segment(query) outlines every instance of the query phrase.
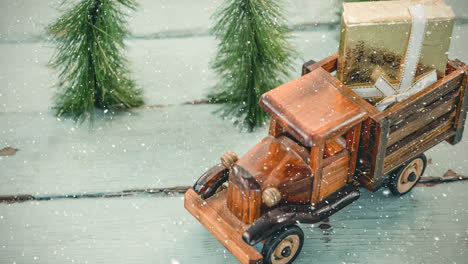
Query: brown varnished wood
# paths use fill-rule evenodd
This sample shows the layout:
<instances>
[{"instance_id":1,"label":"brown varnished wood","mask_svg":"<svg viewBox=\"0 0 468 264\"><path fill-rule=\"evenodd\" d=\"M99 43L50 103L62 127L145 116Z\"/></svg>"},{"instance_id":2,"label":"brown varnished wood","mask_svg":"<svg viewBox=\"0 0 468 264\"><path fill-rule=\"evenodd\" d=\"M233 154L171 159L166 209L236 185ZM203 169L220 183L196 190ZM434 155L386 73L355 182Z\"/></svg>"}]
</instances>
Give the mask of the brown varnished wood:
<instances>
[{"instance_id":1,"label":"brown varnished wood","mask_svg":"<svg viewBox=\"0 0 468 264\"><path fill-rule=\"evenodd\" d=\"M310 72L311 72L308 68L308 67L313 65L317 63L317 62L313 60L311 60L307 61L307 62L303 64L302 68L301 75L302 76Z\"/></svg>"},{"instance_id":2,"label":"brown varnished wood","mask_svg":"<svg viewBox=\"0 0 468 264\"><path fill-rule=\"evenodd\" d=\"M362 123L360 123L354 128L349 132L347 133L346 138L346 147L350 152L351 154L348 167L349 167L348 173L348 177L347 182L349 183L353 181L354 174L356 166L357 160L358 150L360 142L360 137L361 133Z\"/></svg>"},{"instance_id":3,"label":"brown varnished wood","mask_svg":"<svg viewBox=\"0 0 468 264\"><path fill-rule=\"evenodd\" d=\"M322 164L322 169L331 165L342 158L344 156L350 156L350 152L346 149L343 149L341 152L337 153L334 155L330 157L324 158Z\"/></svg>"},{"instance_id":4,"label":"brown varnished wood","mask_svg":"<svg viewBox=\"0 0 468 264\"><path fill-rule=\"evenodd\" d=\"M380 113L374 106L365 100L358 96L355 92L350 89L335 77L329 74L325 74L324 76L327 80L329 82L339 90L340 90L343 95L347 97L362 108L366 110L370 115L376 115ZM312 65L308 64L303 65L302 75L306 74L312 71L320 69L324 71L330 73L336 70L337 65L339 57L338 53L336 53Z\"/></svg>"},{"instance_id":5,"label":"brown varnished wood","mask_svg":"<svg viewBox=\"0 0 468 264\"><path fill-rule=\"evenodd\" d=\"M251 226L247 230L243 235L243 239L250 245L254 245L268 238L281 228L299 223L314 224L327 218L359 198L360 194L358 187L354 184L347 184L346 186L336 191L323 199L312 205L308 204L287 204L280 206L274 208L264 215Z\"/></svg>"},{"instance_id":6,"label":"brown varnished wood","mask_svg":"<svg viewBox=\"0 0 468 264\"><path fill-rule=\"evenodd\" d=\"M245 223L250 224L260 216L261 188L259 184L251 174L243 168L236 164L229 170L229 175L228 196L227 203L228 207L235 216Z\"/></svg>"},{"instance_id":7,"label":"brown varnished wood","mask_svg":"<svg viewBox=\"0 0 468 264\"><path fill-rule=\"evenodd\" d=\"M276 137L280 135L281 134L285 133L285 129L272 117L270 118L269 135Z\"/></svg>"},{"instance_id":8,"label":"brown varnished wood","mask_svg":"<svg viewBox=\"0 0 468 264\"><path fill-rule=\"evenodd\" d=\"M243 222L247 224L252 224L260 215L261 191L261 187L252 175L239 166L234 164L230 171L229 183L227 193L227 205L233 214Z\"/></svg>"},{"instance_id":9,"label":"brown varnished wood","mask_svg":"<svg viewBox=\"0 0 468 264\"><path fill-rule=\"evenodd\" d=\"M383 185L385 179L383 174L381 173L383 164L383 160L385 157L386 143L388 136L388 130L389 126L384 118L378 122L370 118L363 122L361 133L361 141L358 148L358 157L357 157L355 173L358 180L365 188L371 191L374 191Z\"/></svg>"},{"instance_id":10,"label":"brown varnished wood","mask_svg":"<svg viewBox=\"0 0 468 264\"><path fill-rule=\"evenodd\" d=\"M432 140L427 141L419 146L406 153L397 160L392 163L384 168L383 173L389 173L393 170L397 168L404 163L410 159L426 151L435 146L439 143L451 137L455 134L455 131L454 131L450 129L434 137L430 139Z\"/></svg>"},{"instance_id":11,"label":"brown varnished wood","mask_svg":"<svg viewBox=\"0 0 468 264\"><path fill-rule=\"evenodd\" d=\"M310 202L310 194L311 184L305 188L301 186L296 186L298 182L305 183L312 183L312 171L309 165L310 154L308 150L299 145L286 135L280 135L277 137L269 136L264 139L241 158L237 163L240 166L250 173L256 180L263 190L269 187L274 187L281 191L282 201L307 203Z\"/></svg>"},{"instance_id":12,"label":"brown varnished wood","mask_svg":"<svg viewBox=\"0 0 468 264\"><path fill-rule=\"evenodd\" d=\"M218 193L204 201L190 188L185 195L185 201L184 205L186 209L232 253L241 263L245 264L262 263L262 255L253 247L245 243L242 239L242 234L247 230L248 226L234 216L226 206L226 190Z\"/></svg>"},{"instance_id":13,"label":"brown varnished wood","mask_svg":"<svg viewBox=\"0 0 468 264\"><path fill-rule=\"evenodd\" d=\"M221 164L219 164L214 166L204 173L194 185L193 188L203 199L216 191L217 190L212 190L213 187L217 187L217 183L222 181L226 181L228 177L228 170Z\"/></svg>"},{"instance_id":14,"label":"brown varnished wood","mask_svg":"<svg viewBox=\"0 0 468 264\"><path fill-rule=\"evenodd\" d=\"M281 186L279 189L283 197L288 197L279 203L281 204L290 203L289 201L293 201L295 203L310 203L310 199L312 192L313 181L314 177L308 177L295 181L294 183ZM263 212L267 210L261 211ZM288 202L285 201L288 200Z\"/></svg>"},{"instance_id":15,"label":"brown varnished wood","mask_svg":"<svg viewBox=\"0 0 468 264\"><path fill-rule=\"evenodd\" d=\"M468 105L468 94L467 90L468 68L463 62L459 61L457 65L463 66L464 74L462 84L460 90L460 95L458 105L457 113L454 122L454 128L456 132L454 136L447 141L453 145L461 141L463 135L464 129L464 125L467 117Z\"/></svg>"},{"instance_id":16,"label":"brown varnished wood","mask_svg":"<svg viewBox=\"0 0 468 264\"><path fill-rule=\"evenodd\" d=\"M401 140L405 137L419 130L424 128L425 126L441 116L450 112L454 110L455 104L454 106L455 100L454 96L451 93L448 98L439 100L427 107L423 108L407 118L402 121L400 125L392 126L390 129L390 133L387 145L392 145Z\"/></svg>"},{"instance_id":17,"label":"brown varnished wood","mask_svg":"<svg viewBox=\"0 0 468 264\"><path fill-rule=\"evenodd\" d=\"M314 175L312 191L310 202L314 203L318 201L319 199L319 195L322 178L323 159L325 144L326 143L322 140L321 140L317 142L315 146L311 147L310 156L310 166L312 169L313 175Z\"/></svg>"},{"instance_id":18,"label":"brown varnished wood","mask_svg":"<svg viewBox=\"0 0 468 264\"><path fill-rule=\"evenodd\" d=\"M388 147L382 147L389 145L388 141L382 144L386 140L380 132L381 143L376 144L380 150L376 153L380 155L380 160L378 155L372 164L376 168L371 171L371 182L366 186L371 186L374 191L384 184L384 175L390 171L389 167L393 169L402 164L405 161L396 157L402 156L409 158L421 153L423 144L425 150L440 142L427 140L437 138L451 129L450 120L445 123L440 125L433 133L423 133L417 130L408 136ZM402 102L393 106L381 113L372 117L382 123L388 122L387 125L380 126L381 129L387 129L399 122L412 115L417 114L418 110L422 109L438 100L442 97L450 93L455 94L461 83L461 79L462 69L456 69L433 85L414 95ZM423 135L414 139L418 132ZM424 126L420 129L428 128ZM428 112L427 117L431 115ZM376 135L379 132L377 128Z\"/></svg>"},{"instance_id":19,"label":"brown varnished wood","mask_svg":"<svg viewBox=\"0 0 468 264\"><path fill-rule=\"evenodd\" d=\"M451 67L455 70L432 86L409 98L403 102L386 110L383 114L387 114L384 118L392 122L393 131L393 136L390 136L384 164L383 174L387 173L392 169L402 164L404 161L401 157L411 158L438 143L435 139L439 139L441 135L445 135L454 132L453 124L456 117L456 113L453 109L459 108L459 102L445 102L443 101L455 97L461 93L460 87L462 86L462 69L457 67L454 63L448 63L454 66L449 66L449 72ZM404 125L405 119L408 124L401 127L402 131L398 131L397 126L393 124L400 122ZM427 112L421 115L418 111L422 111L428 108Z\"/></svg>"},{"instance_id":20,"label":"brown varnished wood","mask_svg":"<svg viewBox=\"0 0 468 264\"><path fill-rule=\"evenodd\" d=\"M330 74L324 74L324 78L333 86L337 88L341 93L343 95L353 102L361 108L365 110L369 116L375 120L381 120L375 116L378 116L381 112L374 107L374 106L358 95L351 89L341 82L335 77ZM319 69L323 72L325 72L325 70L321 69Z\"/></svg>"},{"instance_id":21,"label":"brown varnished wood","mask_svg":"<svg viewBox=\"0 0 468 264\"><path fill-rule=\"evenodd\" d=\"M332 193L341 188L346 184L348 177L349 162L350 158L349 152L345 150L335 156L339 156L332 162L326 162L326 158L323 162L329 164L323 167L322 178L319 194L319 200L327 196ZM327 159L331 159L335 157L331 157Z\"/></svg>"},{"instance_id":22,"label":"brown varnished wood","mask_svg":"<svg viewBox=\"0 0 468 264\"><path fill-rule=\"evenodd\" d=\"M453 72L464 67L465 67L465 63L457 59L453 59L455 60L450 60L447 62L446 71L446 75L448 75Z\"/></svg>"},{"instance_id":23,"label":"brown varnished wood","mask_svg":"<svg viewBox=\"0 0 468 264\"><path fill-rule=\"evenodd\" d=\"M358 149L359 157L356 167L359 173L365 176L369 177L370 173L371 164L373 156L371 152L372 148L368 147L373 144L374 137L371 133L375 123L369 118L362 123L361 137L360 142Z\"/></svg>"},{"instance_id":24,"label":"brown varnished wood","mask_svg":"<svg viewBox=\"0 0 468 264\"><path fill-rule=\"evenodd\" d=\"M323 68L325 70L330 73L336 70L338 57L338 53L336 53L318 62L312 64L308 63L304 64L303 67L302 71L302 75L304 75L315 70L319 68Z\"/></svg>"},{"instance_id":25,"label":"brown varnished wood","mask_svg":"<svg viewBox=\"0 0 468 264\"><path fill-rule=\"evenodd\" d=\"M462 80L463 75L461 70L457 70L448 76L439 80L439 81L427 88L419 92L400 103L397 104L387 109L383 112L378 115L385 118L386 118L390 124L400 120L411 114L415 111L424 106L433 102L439 98L454 90L459 88Z\"/></svg>"},{"instance_id":26,"label":"brown varnished wood","mask_svg":"<svg viewBox=\"0 0 468 264\"><path fill-rule=\"evenodd\" d=\"M327 140L325 144L324 154L324 158L330 157L331 156L345 149L346 147L346 143L347 143L345 139L341 137L339 137L329 140Z\"/></svg>"},{"instance_id":27,"label":"brown varnished wood","mask_svg":"<svg viewBox=\"0 0 468 264\"><path fill-rule=\"evenodd\" d=\"M295 80L283 85L264 94L261 98L261 106L276 119L281 125L304 145L310 147L323 138L328 138L333 136L333 134L339 134L358 124L366 118L366 111L345 96L333 85L327 79L329 73L320 68Z\"/></svg>"},{"instance_id":28,"label":"brown varnished wood","mask_svg":"<svg viewBox=\"0 0 468 264\"><path fill-rule=\"evenodd\" d=\"M388 142L389 125L386 119L382 119L380 122L376 122L374 139L374 144L368 147L373 148L374 157L371 168L372 178L372 183L374 186L373 190L377 190L375 186L382 183L384 179L383 166L384 161L386 154L387 140Z\"/></svg>"},{"instance_id":29,"label":"brown varnished wood","mask_svg":"<svg viewBox=\"0 0 468 264\"><path fill-rule=\"evenodd\" d=\"M386 155L384 163L386 167L388 166L400 157L424 144L434 138L438 136L448 130L452 128L452 124L455 113L452 112L445 115L432 122L419 131L417 131L404 139L387 148Z\"/></svg>"},{"instance_id":30,"label":"brown varnished wood","mask_svg":"<svg viewBox=\"0 0 468 264\"><path fill-rule=\"evenodd\" d=\"M390 127L389 133L391 134L403 129L414 121L417 121L423 115L429 112L438 111L443 111L438 108L443 108L444 105L446 109L452 109L456 108L457 99L460 93L460 89L456 89L439 98L432 102L427 104L408 115L405 116L405 118L393 123ZM434 117L431 118L434 119Z\"/></svg>"}]
</instances>

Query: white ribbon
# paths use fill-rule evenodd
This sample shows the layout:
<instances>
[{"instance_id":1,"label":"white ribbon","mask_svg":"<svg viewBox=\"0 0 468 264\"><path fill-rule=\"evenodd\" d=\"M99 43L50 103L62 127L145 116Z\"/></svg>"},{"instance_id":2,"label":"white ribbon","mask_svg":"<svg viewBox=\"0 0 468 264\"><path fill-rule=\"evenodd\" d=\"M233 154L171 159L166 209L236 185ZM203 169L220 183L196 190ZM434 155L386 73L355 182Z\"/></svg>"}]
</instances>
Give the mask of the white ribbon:
<instances>
[{"instance_id":1,"label":"white ribbon","mask_svg":"<svg viewBox=\"0 0 468 264\"><path fill-rule=\"evenodd\" d=\"M412 85L405 92L401 92L387 97L376 104L376 108L380 111L384 111L387 107L393 103L400 102L417 93L427 87L431 85L437 81L437 74L435 70L434 70L426 74L425 74L425 75Z\"/></svg>"},{"instance_id":2,"label":"white ribbon","mask_svg":"<svg viewBox=\"0 0 468 264\"><path fill-rule=\"evenodd\" d=\"M413 82L416 73L416 69L419 62L419 60L424 38L425 30L427 22L423 6L419 5L414 6L410 6L409 9L412 19L412 25L408 45L405 56L403 67L402 75L398 91L402 92L406 92L411 86Z\"/></svg>"}]
</instances>

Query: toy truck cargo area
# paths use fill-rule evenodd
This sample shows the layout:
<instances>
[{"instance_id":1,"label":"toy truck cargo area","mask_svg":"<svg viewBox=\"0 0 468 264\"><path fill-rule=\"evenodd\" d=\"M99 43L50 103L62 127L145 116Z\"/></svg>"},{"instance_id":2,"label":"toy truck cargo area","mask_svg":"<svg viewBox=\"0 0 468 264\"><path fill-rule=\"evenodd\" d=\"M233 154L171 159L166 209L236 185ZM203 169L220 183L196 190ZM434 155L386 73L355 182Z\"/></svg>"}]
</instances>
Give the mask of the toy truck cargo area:
<instances>
[{"instance_id":1,"label":"toy truck cargo area","mask_svg":"<svg viewBox=\"0 0 468 264\"><path fill-rule=\"evenodd\" d=\"M466 81L468 67L456 60L448 62L446 76L427 88L382 112L378 111L372 104L361 98L330 73L336 70L337 58L336 54L316 63L311 61L303 66L302 77L269 91L262 96L260 104L271 116L269 135L239 159L234 153L227 153L221 158L222 162L205 172L185 196L185 208L197 219L242 263L291 263L298 255L302 247L304 236L297 223L311 224L323 220L359 198L359 184L372 192L384 186L388 186L394 194L400 195L409 192L423 174L426 164L426 159L423 152L440 142L445 140L454 145L461 140L467 107ZM260 253L252 246L263 242L263 248Z\"/></svg>"}]
</instances>

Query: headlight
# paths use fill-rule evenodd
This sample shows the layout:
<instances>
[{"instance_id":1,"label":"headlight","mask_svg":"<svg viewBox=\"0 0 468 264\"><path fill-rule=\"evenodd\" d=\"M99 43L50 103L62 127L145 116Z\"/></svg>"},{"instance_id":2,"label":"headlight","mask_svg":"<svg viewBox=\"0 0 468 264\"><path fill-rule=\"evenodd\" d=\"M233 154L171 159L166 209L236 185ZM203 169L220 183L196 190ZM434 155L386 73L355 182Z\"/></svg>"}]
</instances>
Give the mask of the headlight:
<instances>
[{"instance_id":1,"label":"headlight","mask_svg":"<svg viewBox=\"0 0 468 264\"><path fill-rule=\"evenodd\" d=\"M269 207L271 207L277 204L281 199L281 194L279 190L277 188L273 187L269 187L262 192L262 201Z\"/></svg>"}]
</instances>

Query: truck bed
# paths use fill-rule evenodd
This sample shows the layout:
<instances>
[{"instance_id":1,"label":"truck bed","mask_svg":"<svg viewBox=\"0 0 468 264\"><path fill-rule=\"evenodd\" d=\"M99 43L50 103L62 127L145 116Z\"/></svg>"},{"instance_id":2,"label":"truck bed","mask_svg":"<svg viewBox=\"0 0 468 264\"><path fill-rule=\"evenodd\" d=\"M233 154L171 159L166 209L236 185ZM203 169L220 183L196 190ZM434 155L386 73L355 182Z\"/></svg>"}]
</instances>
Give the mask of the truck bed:
<instances>
[{"instance_id":1,"label":"truck bed","mask_svg":"<svg viewBox=\"0 0 468 264\"><path fill-rule=\"evenodd\" d=\"M462 137L468 102L466 90L468 66L458 60L450 61L447 64L446 76L440 79L434 84L414 95L404 101L394 105L382 112L378 110L370 103L360 97L335 77L330 74L330 81L338 83L342 93L347 95L369 113L369 119L364 122L361 134L361 141L356 172L361 184L373 192L384 185L386 180L385 176L411 158L429 149L442 141L446 140L452 144L458 143ZM319 67L331 73L336 70L336 62L339 55L335 54L317 63L306 63L303 68L303 75Z\"/></svg>"}]
</instances>

